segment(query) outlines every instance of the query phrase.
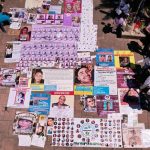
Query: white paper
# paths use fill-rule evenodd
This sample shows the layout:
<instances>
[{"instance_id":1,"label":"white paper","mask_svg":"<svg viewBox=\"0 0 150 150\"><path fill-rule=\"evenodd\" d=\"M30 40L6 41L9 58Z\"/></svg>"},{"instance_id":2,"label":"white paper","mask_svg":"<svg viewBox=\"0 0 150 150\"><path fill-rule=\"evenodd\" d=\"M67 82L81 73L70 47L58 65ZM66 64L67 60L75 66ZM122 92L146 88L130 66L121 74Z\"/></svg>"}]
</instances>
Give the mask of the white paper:
<instances>
[{"instance_id":1,"label":"white paper","mask_svg":"<svg viewBox=\"0 0 150 150\"><path fill-rule=\"evenodd\" d=\"M32 137L32 140L31 145L44 148L46 140L46 137L44 136L39 136L34 134Z\"/></svg>"},{"instance_id":2,"label":"white paper","mask_svg":"<svg viewBox=\"0 0 150 150\"><path fill-rule=\"evenodd\" d=\"M19 62L21 54L21 46L22 46L21 42L15 41L11 42L7 42L6 44L6 48L4 62L6 63L10 63ZM11 47L12 48L9 47L10 45Z\"/></svg>"},{"instance_id":3,"label":"white paper","mask_svg":"<svg viewBox=\"0 0 150 150\"><path fill-rule=\"evenodd\" d=\"M44 80L44 85L48 85L48 86L52 85L56 86L56 91L73 91L73 69L58 69L60 70L56 69L43 69L43 74L45 81Z\"/></svg>"},{"instance_id":4,"label":"white paper","mask_svg":"<svg viewBox=\"0 0 150 150\"><path fill-rule=\"evenodd\" d=\"M146 147L150 147L150 129L143 129L141 130L142 134L142 138L143 146Z\"/></svg>"},{"instance_id":5,"label":"white paper","mask_svg":"<svg viewBox=\"0 0 150 150\"><path fill-rule=\"evenodd\" d=\"M25 147L29 146L27 147L31 146L31 136L29 135L18 135L18 137L19 141L18 146L27 146Z\"/></svg>"},{"instance_id":6,"label":"white paper","mask_svg":"<svg viewBox=\"0 0 150 150\"><path fill-rule=\"evenodd\" d=\"M63 7L55 5L50 5L49 12L55 12L55 14L61 14L61 8Z\"/></svg>"},{"instance_id":7,"label":"white paper","mask_svg":"<svg viewBox=\"0 0 150 150\"><path fill-rule=\"evenodd\" d=\"M107 87L109 87L109 95L117 95L117 81L116 72L116 68L114 67L99 67L95 66L94 82L94 86Z\"/></svg>"},{"instance_id":8,"label":"white paper","mask_svg":"<svg viewBox=\"0 0 150 150\"><path fill-rule=\"evenodd\" d=\"M21 27L21 22L12 22L10 25L10 29L20 29Z\"/></svg>"}]
</instances>

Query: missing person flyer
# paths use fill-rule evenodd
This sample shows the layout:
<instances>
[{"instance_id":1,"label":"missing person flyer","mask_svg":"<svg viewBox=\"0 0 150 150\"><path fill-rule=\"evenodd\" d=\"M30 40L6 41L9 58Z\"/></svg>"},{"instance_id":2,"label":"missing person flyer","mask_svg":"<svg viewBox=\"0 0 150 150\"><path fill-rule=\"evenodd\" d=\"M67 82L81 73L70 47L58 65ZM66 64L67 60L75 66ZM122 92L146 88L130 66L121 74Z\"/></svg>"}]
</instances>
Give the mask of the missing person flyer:
<instances>
[{"instance_id":1,"label":"missing person flyer","mask_svg":"<svg viewBox=\"0 0 150 150\"><path fill-rule=\"evenodd\" d=\"M10 88L9 96L8 98L7 107L20 108L29 108L29 104L31 92L30 88Z\"/></svg>"},{"instance_id":2,"label":"missing person flyer","mask_svg":"<svg viewBox=\"0 0 150 150\"><path fill-rule=\"evenodd\" d=\"M16 112L16 114L13 125L13 133L19 135L32 135L34 132L36 126L37 120L37 114L29 112L22 112L18 111L20 112Z\"/></svg>"},{"instance_id":3,"label":"missing person flyer","mask_svg":"<svg viewBox=\"0 0 150 150\"><path fill-rule=\"evenodd\" d=\"M117 83L116 68L114 67L105 67L95 66L94 81L94 87L109 87L109 95L117 95Z\"/></svg>"},{"instance_id":4,"label":"missing person flyer","mask_svg":"<svg viewBox=\"0 0 150 150\"><path fill-rule=\"evenodd\" d=\"M99 117L104 118L108 117L107 116L107 114L115 113L119 113L119 103L118 96L116 95L98 95L96 96L97 108L97 112L99 116Z\"/></svg>"},{"instance_id":5,"label":"missing person flyer","mask_svg":"<svg viewBox=\"0 0 150 150\"><path fill-rule=\"evenodd\" d=\"M96 65L99 66L104 66L102 67L109 66L114 66L114 50L110 48L99 48L101 49L97 49L96 54Z\"/></svg>"},{"instance_id":6,"label":"missing person flyer","mask_svg":"<svg viewBox=\"0 0 150 150\"><path fill-rule=\"evenodd\" d=\"M33 69L32 72L31 87L32 91L73 91L73 69L55 69Z\"/></svg>"},{"instance_id":7,"label":"missing person flyer","mask_svg":"<svg viewBox=\"0 0 150 150\"><path fill-rule=\"evenodd\" d=\"M28 111L30 112L34 112L41 115L41 114L44 115L48 115L50 110L50 94L41 92L32 92L31 95L30 100L29 107Z\"/></svg>"},{"instance_id":8,"label":"missing person flyer","mask_svg":"<svg viewBox=\"0 0 150 150\"><path fill-rule=\"evenodd\" d=\"M62 92L50 92L51 96L51 105L50 110L51 110L50 112L50 116L55 118L56 117L64 118L67 117L65 118L70 117L74 117L74 92L66 92L60 91Z\"/></svg>"},{"instance_id":9,"label":"missing person flyer","mask_svg":"<svg viewBox=\"0 0 150 150\"><path fill-rule=\"evenodd\" d=\"M115 58L115 64L116 68L125 67L129 67L134 68L135 64L134 52L133 54L131 51L127 50L118 50L120 51L115 50L114 52Z\"/></svg>"}]
</instances>

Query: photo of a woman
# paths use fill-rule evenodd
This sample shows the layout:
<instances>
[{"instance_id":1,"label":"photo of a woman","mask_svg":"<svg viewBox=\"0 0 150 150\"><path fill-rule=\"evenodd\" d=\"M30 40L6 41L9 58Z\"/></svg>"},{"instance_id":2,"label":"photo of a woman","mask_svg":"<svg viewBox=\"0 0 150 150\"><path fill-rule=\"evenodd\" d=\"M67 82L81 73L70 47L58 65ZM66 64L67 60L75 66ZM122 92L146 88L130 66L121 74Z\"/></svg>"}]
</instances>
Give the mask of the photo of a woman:
<instances>
[{"instance_id":1,"label":"photo of a woman","mask_svg":"<svg viewBox=\"0 0 150 150\"><path fill-rule=\"evenodd\" d=\"M84 111L87 112L96 112L96 102L94 98L94 96L87 96L84 101Z\"/></svg>"},{"instance_id":2,"label":"photo of a woman","mask_svg":"<svg viewBox=\"0 0 150 150\"><path fill-rule=\"evenodd\" d=\"M39 84L43 84L44 83L43 74L42 70L40 69L34 69L32 73L32 78L31 83Z\"/></svg>"},{"instance_id":3,"label":"photo of a woman","mask_svg":"<svg viewBox=\"0 0 150 150\"><path fill-rule=\"evenodd\" d=\"M24 104L25 98L25 93L21 92L19 92L16 98L16 99L15 103L20 104Z\"/></svg>"},{"instance_id":4,"label":"photo of a woman","mask_svg":"<svg viewBox=\"0 0 150 150\"><path fill-rule=\"evenodd\" d=\"M30 34L28 27L23 27L20 32L19 39L21 41L30 41L30 36L31 32Z\"/></svg>"}]
</instances>

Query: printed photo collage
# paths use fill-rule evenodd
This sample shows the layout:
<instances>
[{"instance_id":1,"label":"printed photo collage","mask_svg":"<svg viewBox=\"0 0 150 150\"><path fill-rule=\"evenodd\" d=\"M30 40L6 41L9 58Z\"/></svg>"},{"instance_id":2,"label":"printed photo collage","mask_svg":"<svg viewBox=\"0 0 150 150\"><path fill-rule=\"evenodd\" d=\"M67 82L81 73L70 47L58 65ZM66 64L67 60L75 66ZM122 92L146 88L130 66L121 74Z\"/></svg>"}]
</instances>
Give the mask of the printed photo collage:
<instances>
[{"instance_id":1,"label":"printed photo collage","mask_svg":"<svg viewBox=\"0 0 150 150\"><path fill-rule=\"evenodd\" d=\"M39 8L36 13L28 13L27 9L23 8L11 8L10 11L12 14L13 22L10 28L19 30L18 41L8 41L6 45L4 63L16 63L16 69L4 68L0 68L0 86L10 87L10 91L8 97L7 107L18 109L24 108L28 111L17 111L15 117L14 122L12 126L13 130L13 134L18 136L18 146L35 146L44 148L47 138L51 136L51 145L65 147L83 147L126 148L138 148L143 146L148 147L150 140L146 139L150 133L149 129L145 135L145 125L138 122L138 114L142 113L140 106L139 85L135 78L135 74L133 70L135 62L133 53L128 50L115 50L111 48L97 48L97 25L93 24L93 0L64 0L64 15L61 6L51 5L51 0L44 0L41 4L44 11L43 13ZM96 113L97 118L86 118L75 117L76 102L81 103L81 110L86 114ZM90 53L96 51L95 56ZM27 24L21 27L22 22Z\"/></svg>"}]
</instances>

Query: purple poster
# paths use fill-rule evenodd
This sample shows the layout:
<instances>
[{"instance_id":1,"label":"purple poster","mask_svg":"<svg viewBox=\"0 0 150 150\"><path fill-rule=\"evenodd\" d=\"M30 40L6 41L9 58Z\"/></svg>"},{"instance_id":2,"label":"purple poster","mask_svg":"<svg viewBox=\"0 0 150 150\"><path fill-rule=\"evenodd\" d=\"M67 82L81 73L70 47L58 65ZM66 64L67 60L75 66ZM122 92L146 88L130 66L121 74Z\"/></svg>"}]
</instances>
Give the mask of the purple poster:
<instances>
[{"instance_id":1,"label":"purple poster","mask_svg":"<svg viewBox=\"0 0 150 150\"><path fill-rule=\"evenodd\" d=\"M115 113L119 113L119 103L118 96L116 95L97 95L96 99L97 103L97 112L99 116L99 117L104 118L108 117L107 116L107 114Z\"/></svg>"}]
</instances>

